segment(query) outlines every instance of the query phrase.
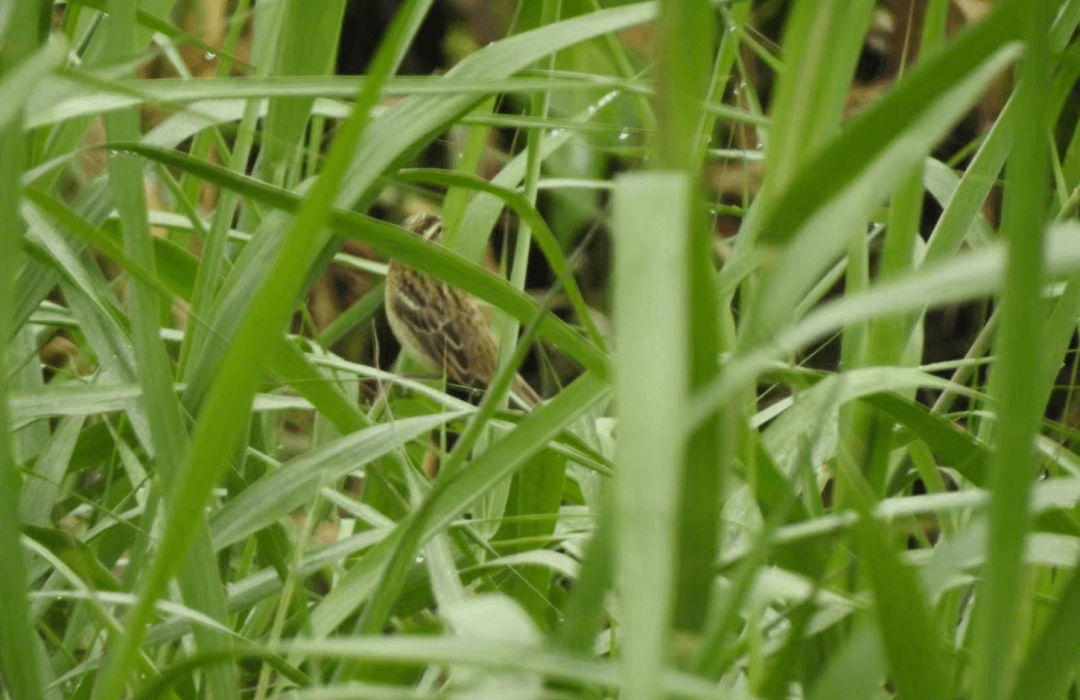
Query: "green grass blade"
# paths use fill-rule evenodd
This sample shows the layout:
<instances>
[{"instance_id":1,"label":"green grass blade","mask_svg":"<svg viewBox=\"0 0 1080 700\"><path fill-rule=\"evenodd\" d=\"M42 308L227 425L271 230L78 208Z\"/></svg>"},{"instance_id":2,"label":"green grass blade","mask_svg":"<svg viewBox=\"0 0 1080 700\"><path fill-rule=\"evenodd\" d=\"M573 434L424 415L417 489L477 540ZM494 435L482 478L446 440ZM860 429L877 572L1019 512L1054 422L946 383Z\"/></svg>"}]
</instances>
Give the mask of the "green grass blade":
<instances>
[{"instance_id":1,"label":"green grass blade","mask_svg":"<svg viewBox=\"0 0 1080 700\"><path fill-rule=\"evenodd\" d=\"M706 92L715 37L716 13L709 1L676 2L661 0L658 26L659 34L659 70L655 84L656 94L655 108L658 129L653 140L654 158L658 167L667 169L690 170L695 164L698 147L696 139L701 117L699 111L687 107L703 103Z\"/></svg>"},{"instance_id":2,"label":"green grass blade","mask_svg":"<svg viewBox=\"0 0 1080 700\"><path fill-rule=\"evenodd\" d=\"M1019 671L1010 700L1050 700L1063 696L1074 677L1076 659L1080 651L1080 638L1074 633L1080 626L1080 576L1074 569L1068 584L1063 591L1055 609L1029 653Z\"/></svg>"},{"instance_id":3,"label":"green grass blade","mask_svg":"<svg viewBox=\"0 0 1080 700\"><path fill-rule=\"evenodd\" d=\"M1022 595L1022 555L1028 528L1027 498L1033 478L1033 440L1043 408L1038 402L1043 393L1031 377L1031 368L1040 366L1039 347L1030 340L1040 334L1044 309L1040 302L1042 279L1047 155L1045 135L1046 102L1050 75L1048 35L1056 4L1049 1L1013 4L1026 10L1020 25L1027 41L1017 94L1017 138L1008 166L1001 231L1009 243L1003 290L1003 315L998 354L990 380L998 399L997 444L991 458L988 557L980 590L972 647L975 651L973 697L977 700L990 700L1005 697L1015 678L1014 647Z\"/></svg>"},{"instance_id":4,"label":"green grass blade","mask_svg":"<svg viewBox=\"0 0 1080 700\"><path fill-rule=\"evenodd\" d=\"M19 493L22 482L16 462L8 408L9 344L18 329L13 324L12 309L8 301L14 298L16 274L22 259L20 248L25 228L20 212L20 178L28 163L29 145L23 138L18 118L0 126L0 217L7 228L0 237L0 296L5 302L0 309L0 560L4 561L6 574L0 582L0 665L5 687L14 700L32 700L43 697L35 632L30 624L26 598L28 582L24 556L19 540L20 526ZM4 25L0 29L0 74L5 98L14 97L9 79L18 71L34 72L34 58L42 59L43 54L34 55L47 29L39 23L48 7L44 1L17 3L6 8ZM21 101L15 104L16 114L21 115Z\"/></svg>"},{"instance_id":5,"label":"green grass blade","mask_svg":"<svg viewBox=\"0 0 1080 700\"><path fill-rule=\"evenodd\" d=\"M521 670L556 678L585 683L603 688L619 689L621 698L631 691L610 662L580 659L516 641L485 641L456 637L364 635L320 640L297 640L270 647L271 651L309 656L405 663L433 664L443 666L462 664L484 668ZM741 695L684 673L666 671L656 682L666 696L706 700L734 700ZM343 697L356 697L356 687L343 686Z\"/></svg>"},{"instance_id":6,"label":"green grass blade","mask_svg":"<svg viewBox=\"0 0 1080 700\"><path fill-rule=\"evenodd\" d=\"M688 177L681 173L645 173L621 176L617 184L614 205L614 228L617 233L615 307L618 347L616 380L619 416L618 471L615 494L618 587L622 595L622 672L628 698L650 698L658 696L675 589L675 557L677 549L676 508L681 484L684 443L683 412L689 386L685 366L688 350L687 289L681 280L687 265L691 191Z\"/></svg>"},{"instance_id":7,"label":"green grass blade","mask_svg":"<svg viewBox=\"0 0 1080 700\"><path fill-rule=\"evenodd\" d=\"M896 688L903 697L947 700L949 696L943 655L936 627L932 622L925 594L912 569L905 564L889 540L887 529L871 517L875 496L869 484L858 471L846 467L841 463L837 479L845 482L845 489L859 513L859 521L856 527L861 554L874 592L874 606L885 653Z\"/></svg>"},{"instance_id":8,"label":"green grass blade","mask_svg":"<svg viewBox=\"0 0 1080 700\"><path fill-rule=\"evenodd\" d=\"M661 167L684 172L691 183L699 182L699 155L713 133L698 133L709 115L685 107L706 101L716 28L715 9L706 1L688 2L662 2L659 22L660 54L655 106L658 128L651 141L654 161ZM734 454L739 425L728 412L723 423L719 411L713 420L707 422L687 440L677 509L679 514L672 619L680 631L700 632L713 588L712 568L716 557L720 519L720 486L727 458ZM670 222L650 221L661 225L657 232L677 222L664 236L687 235L684 264L687 334L686 380L693 389L713 379L720 370L716 361L721 349L718 301L715 294L715 269L711 254L714 234L712 224L695 201L686 212L675 211ZM729 54L736 37L730 32L725 38ZM680 284L678 275L661 284ZM630 245L648 246L643 238Z\"/></svg>"},{"instance_id":9,"label":"green grass blade","mask_svg":"<svg viewBox=\"0 0 1080 700\"><path fill-rule=\"evenodd\" d=\"M157 467L167 494L174 495L187 445L186 423L173 387L173 371L161 338L159 318L160 300L154 290L136 281L131 288L131 337ZM108 167L110 187L118 211L124 249L130 258L146 268L154 269L154 251L149 229L141 163L136 157L121 156L110 160ZM197 543L183 559L185 564L180 580L185 601L192 607L218 619L224 619L225 602L204 521L193 520L188 526L191 538ZM109 3L109 56L120 58L136 47L135 3L115 0ZM133 109L107 114L105 121L107 136L119 140L131 140L139 136L139 116ZM206 676L210 692L223 698L238 698L238 678L233 666L219 666ZM198 646L205 651L230 648L231 639L214 630L199 629L194 632ZM108 696L107 685L97 688Z\"/></svg>"},{"instance_id":10,"label":"green grass blade","mask_svg":"<svg viewBox=\"0 0 1080 700\"><path fill-rule=\"evenodd\" d=\"M875 631L868 622L858 622L838 653L833 655L830 663L815 681L808 696L809 700L862 700L873 697L880 691L884 668L884 660L882 650Z\"/></svg>"},{"instance_id":11,"label":"green grass blade","mask_svg":"<svg viewBox=\"0 0 1080 700\"><path fill-rule=\"evenodd\" d=\"M780 194L793 183L810 158L818 154L836 133L862 43L862 37L869 22L874 3L863 0L829 0L825 2L805 1L795 3L785 27L784 50L788 59L780 76L772 122L774 126L769 135L768 160L769 181L766 185L766 196Z\"/></svg>"},{"instance_id":12,"label":"green grass blade","mask_svg":"<svg viewBox=\"0 0 1080 700\"><path fill-rule=\"evenodd\" d=\"M22 489L20 496L19 511L22 522L27 525L46 526L51 524L52 509L59 497L60 490L59 486L69 466L76 441L84 423L84 417L76 416L62 420L39 456Z\"/></svg>"},{"instance_id":13,"label":"green grass blade","mask_svg":"<svg viewBox=\"0 0 1080 700\"><path fill-rule=\"evenodd\" d=\"M997 180L998 175L1013 145L1015 108L1011 99L1000 115L945 205L944 210L929 237L922 264L927 264L949 257L959 248L980 212L980 208Z\"/></svg>"},{"instance_id":14,"label":"green grass blade","mask_svg":"<svg viewBox=\"0 0 1080 700\"><path fill-rule=\"evenodd\" d=\"M140 105L186 106L190 114L227 121L239 118L236 111L245 108L235 100L269 98L315 100L315 113L338 117L348 106L339 101L353 97L366 77L360 76L310 76L306 77L250 75L242 78L226 77L192 80L164 78L147 81L116 80L103 82L69 70L62 79L55 77L31 93L24 123L27 128L56 125L71 120ZM507 77L397 76L386 82L383 94L399 96L467 94L480 98L499 93L528 94L540 91L592 91L602 87L646 96L652 89L639 81L588 75L580 77ZM762 118L727 106L715 105L712 111L732 120L762 125L767 122ZM226 108L219 113L215 108ZM56 90L62 84L66 89Z\"/></svg>"},{"instance_id":15,"label":"green grass blade","mask_svg":"<svg viewBox=\"0 0 1080 700\"><path fill-rule=\"evenodd\" d=\"M337 41L312 41L311 37L339 37L346 3L342 0L329 0L321 3L316 12L303 0L287 0L276 49L274 74L286 76L320 76L331 72L338 46ZM264 144L263 163L270 181L280 183L285 181L285 170L302 144L304 126L308 120L312 99L277 98L270 101L265 118L265 125L262 135Z\"/></svg>"},{"instance_id":16,"label":"green grass blade","mask_svg":"<svg viewBox=\"0 0 1080 700\"><path fill-rule=\"evenodd\" d=\"M5 130L14 125L17 131L24 116L24 110L28 97L34 88L65 60L67 47L59 37L52 35L48 42L24 60L5 72L0 82L0 130Z\"/></svg>"}]
</instances>

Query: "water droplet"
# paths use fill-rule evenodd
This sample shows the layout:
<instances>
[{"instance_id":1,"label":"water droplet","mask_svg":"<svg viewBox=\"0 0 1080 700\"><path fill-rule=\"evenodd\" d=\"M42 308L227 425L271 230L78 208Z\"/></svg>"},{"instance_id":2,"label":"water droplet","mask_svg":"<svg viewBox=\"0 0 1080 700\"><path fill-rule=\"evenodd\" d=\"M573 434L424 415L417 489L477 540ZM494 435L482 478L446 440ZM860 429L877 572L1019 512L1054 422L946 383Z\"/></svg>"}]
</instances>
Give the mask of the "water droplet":
<instances>
[{"instance_id":1,"label":"water droplet","mask_svg":"<svg viewBox=\"0 0 1080 700\"><path fill-rule=\"evenodd\" d=\"M627 129L623 129L619 134L618 139L621 141L626 141L629 137L629 132Z\"/></svg>"},{"instance_id":2,"label":"water droplet","mask_svg":"<svg viewBox=\"0 0 1080 700\"><path fill-rule=\"evenodd\" d=\"M557 137L561 132L561 129L555 129L550 132L550 137L555 138L553 137Z\"/></svg>"},{"instance_id":3,"label":"water droplet","mask_svg":"<svg viewBox=\"0 0 1080 700\"><path fill-rule=\"evenodd\" d=\"M422 564L424 561L424 557L421 555L417 555L414 560L416 564Z\"/></svg>"}]
</instances>

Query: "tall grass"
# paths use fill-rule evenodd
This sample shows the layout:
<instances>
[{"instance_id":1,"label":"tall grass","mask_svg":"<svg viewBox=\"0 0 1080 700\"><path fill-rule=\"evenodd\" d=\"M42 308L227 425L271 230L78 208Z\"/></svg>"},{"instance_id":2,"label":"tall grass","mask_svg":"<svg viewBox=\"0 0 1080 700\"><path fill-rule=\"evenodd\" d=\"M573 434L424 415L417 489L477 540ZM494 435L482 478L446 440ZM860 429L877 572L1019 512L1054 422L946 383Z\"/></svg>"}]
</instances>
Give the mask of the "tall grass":
<instances>
[{"instance_id":1,"label":"tall grass","mask_svg":"<svg viewBox=\"0 0 1080 700\"><path fill-rule=\"evenodd\" d=\"M461 50L443 74L400 76L433 0L402 1L361 78L332 75L347 2L233 2L219 32L209 32L211 3L25 0L0 6L0 340L0 562L0 697L21 699L567 697L1066 699L1080 695L1080 604L1075 337L1080 310L1078 40L1080 0L1002 0L959 22L951 3L855 0L492 3L508 12L506 38ZM401 358L391 365L377 333L387 256L439 277L491 304L503 346L499 373L486 395L466 401ZM902 64L883 94L852 110L852 85L873 19L915 18L890 30ZM316 291L332 265L353 271L366 285L350 307L317 324ZM977 309L969 343L942 361L931 328L939 310ZM394 225L415 207L440 209L448 223L447 246L435 249ZM509 410L501 397L531 352L530 377L550 397L531 413ZM720 198L716 185L721 167L742 169L741 201ZM985 127L945 154L940 148L975 109ZM502 274L484 257L493 230L514 232L500 243ZM170 65L177 79L136 78L153 61ZM718 236L717 214L739 220L734 238ZM191 55L201 56L212 74L191 77ZM442 148L449 166L429 167Z\"/></svg>"}]
</instances>

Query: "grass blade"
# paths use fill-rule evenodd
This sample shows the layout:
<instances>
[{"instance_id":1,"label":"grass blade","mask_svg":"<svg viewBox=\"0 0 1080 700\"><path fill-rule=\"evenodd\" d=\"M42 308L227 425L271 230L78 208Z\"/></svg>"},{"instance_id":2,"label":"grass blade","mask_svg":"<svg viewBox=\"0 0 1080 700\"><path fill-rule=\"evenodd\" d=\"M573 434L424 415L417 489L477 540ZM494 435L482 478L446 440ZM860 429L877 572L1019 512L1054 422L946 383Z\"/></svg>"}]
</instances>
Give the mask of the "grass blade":
<instances>
[{"instance_id":1,"label":"grass blade","mask_svg":"<svg viewBox=\"0 0 1080 700\"><path fill-rule=\"evenodd\" d=\"M1043 407L1038 402L1043 393L1031 377L1032 368L1041 366L1037 346L1031 342L1042 328L1043 308L1040 300L1042 283L1047 151L1043 136L1050 71L1048 38L1056 4L1048 0L1033 3L1017 2L1013 5L1026 8L1021 25L1028 45L1020 69L1020 85L1013 99L1017 101L1017 140L1008 164L1002 228L1009 245L1003 290L1003 318L1000 333L1000 350L990 380L998 399L997 445L991 457L988 556L975 619L974 699L991 700L1005 697L1015 678L1014 645L1017 641L1017 616L1021 606L1022 555L1029 524L1027 500L1033 477L1033 441Z\"/></svg>"},{"instance_id":2,"label":"grass blade","mask_svg":"<svg viewBox=\"0 0 1080 700\"><path fill-rule=\"evenodd\" d=\"M19 542L20 525L19 494L21 483L18 467L14 460L14 448L8 409L9 343L16 333L10 300L14 298L16 274L21 260L20 249L25 228L20 212L20 178L28 163L29 145L23 138L18 118L0 125L0 219L4 221L6 229L0 237L0 299L6 300L0 309L0 560L5 562L6 574L0 582L0 666L5 686L15 700L32 700L43 697L39 672L38 641L29 620L26 594L28 583L24 555ZM0 73L5 101L19 96L12 94L11 77L35 72L40 67L34 59L34 53L46 31L40 22L48 5L43 1L18 3L5 8L5 24L0 27ZM21 116L23 102L13 103L17 115ZM37 54L39 60L48 54Z\"/></svg>"},{"instance_id":3,"label":"grass blade","mask_svg":"<svg viewBox=\"0 0 1080 700\"><path fill-rule=\"evenodd\" d=\"M681 420L689 387L685 366L688 350L686 287L680 280L687 266L690 184L686 174L673 172L626 175L618 181L613 208L619 247L616 252L617 388L620 438L616 455L620 470L616 479L616 567L623 604L621 668L628 699L659 697L664 655L663 645L671 619L675 581L675 557L677 549L676 509L681 482L685 429Z\"/></svg>"}]
</instances>

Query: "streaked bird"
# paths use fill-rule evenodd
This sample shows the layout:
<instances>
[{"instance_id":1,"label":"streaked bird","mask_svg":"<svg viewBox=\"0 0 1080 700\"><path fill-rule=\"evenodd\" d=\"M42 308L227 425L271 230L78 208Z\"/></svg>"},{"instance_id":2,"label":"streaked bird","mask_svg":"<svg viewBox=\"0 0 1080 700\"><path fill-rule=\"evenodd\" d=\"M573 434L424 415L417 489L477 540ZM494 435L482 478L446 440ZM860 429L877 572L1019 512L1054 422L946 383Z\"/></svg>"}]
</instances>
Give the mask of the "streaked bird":
<instances>
[{"instance_id":1,"label":"streaked bird","mask_svg":"<svg viewBox=\"0 0 1080 700\"><path fill-rule=\"evenodd\" d=\"M497 366L499 351L498 341L486 319L479 302L472 296L442 281L391 259L386 280L385 305L392 332L404 348L434 370L443 371L452 382L468 387L486 388L493 379ZM409 216L403 224L406 229L435 244L440 243L444 225L439 217L431 214L420 213ZM515 375L512 388L514 395L530 409L542 399L520 375Z\"/></svg>"}]
</instances>

